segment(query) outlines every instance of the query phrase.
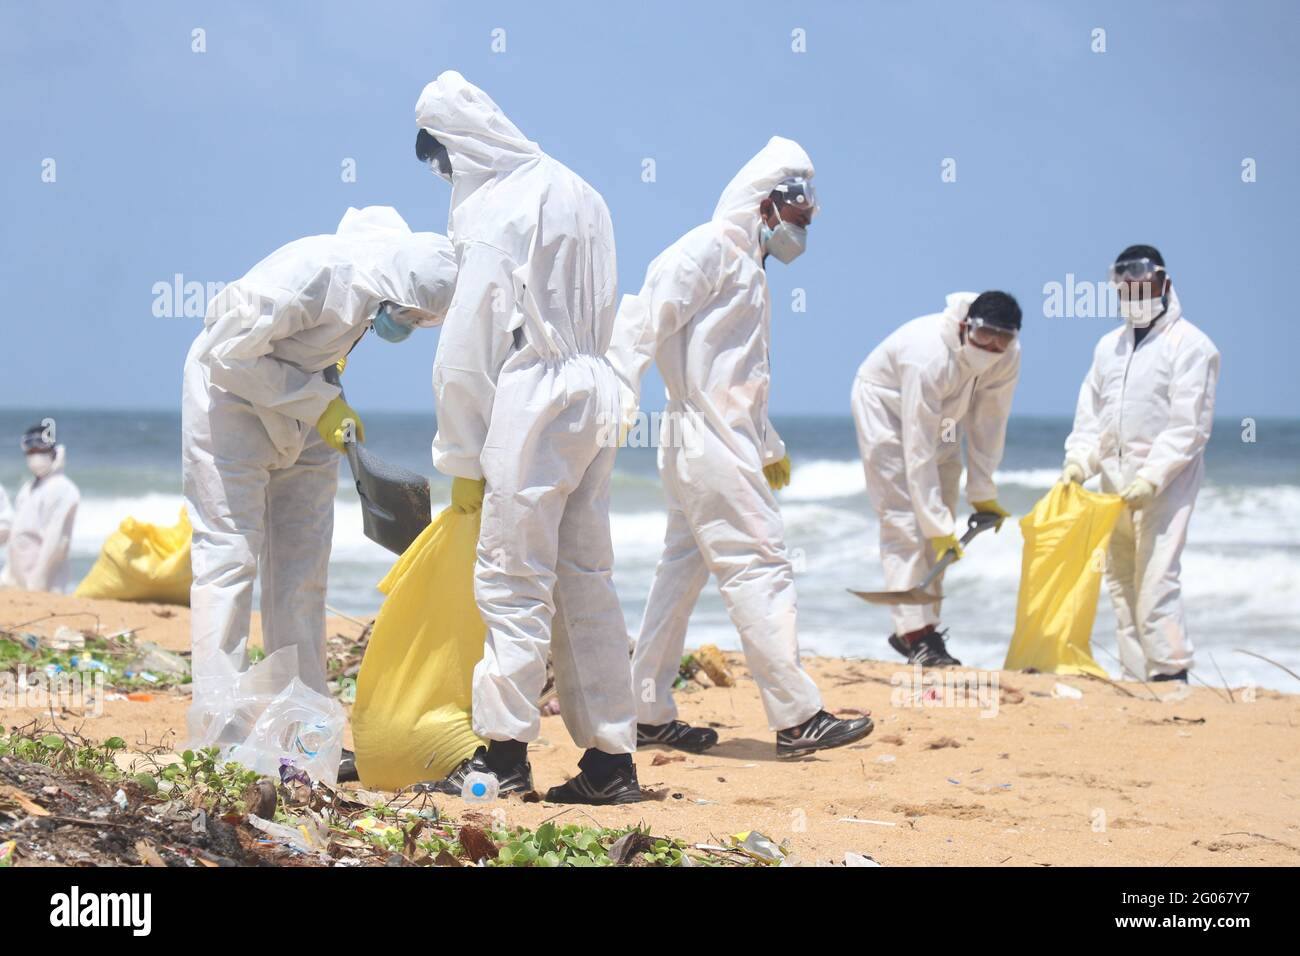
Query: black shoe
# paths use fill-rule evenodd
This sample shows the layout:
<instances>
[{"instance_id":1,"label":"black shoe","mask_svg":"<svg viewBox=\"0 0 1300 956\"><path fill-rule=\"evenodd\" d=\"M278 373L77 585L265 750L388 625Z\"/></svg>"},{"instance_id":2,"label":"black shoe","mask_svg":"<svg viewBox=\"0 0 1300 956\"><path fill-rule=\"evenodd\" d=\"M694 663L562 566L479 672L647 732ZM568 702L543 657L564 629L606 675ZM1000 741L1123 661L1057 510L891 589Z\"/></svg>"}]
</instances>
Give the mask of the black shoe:
<instances>
[{"instance_id":1,"label":"black shoe","mask_svg":"<svg viewBox=\"0 0 1300 956\"><path fill-rule=\"evenodd\" d=\"M668 723L659 725L637 723L637 748L653 745L659 745L698 754L706 751L717 744L719 739L717 732L710 728L694 727L679 720L674 720Z\"/></svg>"},{"instance_id":2,"label":"black shoe","mask_svg":"<svg viewBox=\"0 0 1300 956\"><path fill-rule=\"evenodd\" d=\"M1149 679L1153 682L1158 682L1179 681L1185 683L1189 683L1189 677L1187 668L1172 674L1156 674Z\"/></svg>"},{"instance_id":3,"label":"black shoe","mask_svg":"<svg viewBox=\"0 0 1300 956\"><path fill-rule=\"evenodd\" d=\"M843 746L857 741L869 735L875 727L872 719L866 716L854 719L840 719L821 709L817 714L798 726L778 731L776 747L778 757L796 756L813 751Z\"/></svg>"},{"instance_id":4,"label":"black shoe","mask_svg":"<svg viewBox=\"0 0 1300 956\"><path fill-rule=\"evenodd\" d=\"M947 630L939 631L932 627L929 631L908 643L896 635L891 635L888 640L891 647L907 658L909 663L918 664L923 667L939 667L960 666L961 662L948 653L944 640Z\"/></svg>"},{"instance_id":5,"label":"black shoe","mask_svg":"<svg viewBox=\"0 0 1300 956\"><path fill-rule=\"evenodd\" d=\"M353 751L343 748L336 779L337 783L352 782L360 781L356 765L355 753Z\"/></svg>"},{"instance_id":6,"label":"black shoe","mask_svg":"<svg viewBox=\"0 0 1300 956\"><path fill-rule=\"evenodd\" d=\"M596 784L586 771L582 771L564 784L550 788L544 797L547 802L560 803L602 805L636 803L645 799L638 782L634 764L616 769L602 784Z\"/></svg>"},{"instance_id":7,"label":"black shoe","mask_svg":"<svg viewBox=\"0 0 1300 956\"><path fill-rule=\"evenodd\" d=\"M486 747L479 747L471 758L464 760L442 780L418 783L411 788L416 792L448 794L458 796L462 795L465 779L471 773L494 774L498 781L498 796L504 796L511 793L527 793L533 790L531 767L527 760L520 761L504 773L493 770L486 762Z\"/></svg>"}]
</instances>

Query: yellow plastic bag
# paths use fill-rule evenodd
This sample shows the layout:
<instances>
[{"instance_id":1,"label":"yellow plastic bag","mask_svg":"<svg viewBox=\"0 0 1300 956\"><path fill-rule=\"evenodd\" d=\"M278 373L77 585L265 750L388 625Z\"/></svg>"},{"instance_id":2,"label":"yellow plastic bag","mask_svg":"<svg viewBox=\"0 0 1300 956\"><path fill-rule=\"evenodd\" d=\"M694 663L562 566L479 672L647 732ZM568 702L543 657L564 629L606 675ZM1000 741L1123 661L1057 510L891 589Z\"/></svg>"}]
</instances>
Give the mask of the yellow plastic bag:
<instances>
[{"instance_id":1,"label":"yellow plastic bag","mask_svg":"<svg viewBox=\"0 0 1300 956\"><path fill-rule=\"evenodd\" d=\"M481 514L460 515L448 508L435 518L393 566L378 588L387 596L379 612L358 677L352 727L358 772L366 787L394 790L420 781L442 778L483 743L473 732L470 720L472 671L483 655L486 630L473 595L473 574Z\"/></svg>"},{"instance_id":2,"label":"yellow plastic bag","mask_svg":"<svg viewBox=\"0 0 1300 956\"><path fill-rule=\"evenodd\" d=\"M106 541L94 566L76 588L75 595L79 597L189 605L192 575L190 554L192 531L186 510L182 507L178 524L167 528L127 517Z\"/></svg>"},{"instance_id":3,"label":"yellow plastic bag","mask_svg":"<svg viewBox=\"0 0 1300 956\"><path fill-rule=\"evenodd\" d=\"M1091 656L1090 638L1095 616L1107 544L1125 504L1119 496L1089 492L1073 482L1059 483L1019 522L1023 532L1024 545L1015 630L1004 665L1004 669L1034 669L1048 673L1107 675Z\"/></svg>"}]
</instances>

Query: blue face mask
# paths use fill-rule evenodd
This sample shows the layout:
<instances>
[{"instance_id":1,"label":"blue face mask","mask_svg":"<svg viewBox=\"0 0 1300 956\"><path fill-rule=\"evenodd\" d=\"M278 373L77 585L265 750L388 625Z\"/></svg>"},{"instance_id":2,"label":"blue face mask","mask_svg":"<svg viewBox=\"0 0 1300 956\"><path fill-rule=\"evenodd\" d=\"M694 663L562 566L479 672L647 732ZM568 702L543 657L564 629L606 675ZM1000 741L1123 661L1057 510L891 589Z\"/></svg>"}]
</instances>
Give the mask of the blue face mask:
<instances>
[{"instance_id":1,"label":"blue face mask","mask_svg":"<svg viewBox=\"0 0 1300 956\"><path fill-rule=\"evenodd\" d=\"M388 304L386 303L381 305L373 320L373 328L380 338L388 342L396 343L404 341L412 332L411 328L396 321L391 317Z\"/></svg>"}]
</instances>

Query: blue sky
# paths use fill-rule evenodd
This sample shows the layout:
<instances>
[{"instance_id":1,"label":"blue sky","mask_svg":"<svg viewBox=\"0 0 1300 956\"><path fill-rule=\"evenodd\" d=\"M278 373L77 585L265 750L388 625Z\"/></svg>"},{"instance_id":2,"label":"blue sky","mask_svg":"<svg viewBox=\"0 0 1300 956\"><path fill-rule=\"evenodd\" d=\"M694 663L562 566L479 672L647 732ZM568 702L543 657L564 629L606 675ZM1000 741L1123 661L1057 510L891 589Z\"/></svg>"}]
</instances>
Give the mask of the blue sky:
<instances>
[{"instance_id":1,"label":"blue sky","mask_svg":"<svg viewBox=\"0 0 1300 956\"><path fill-rule=\"evenodd\" d=\"M1293 359L1298 327L1289 283L1297 261L1300 13L1288 2L928 3L451 3L343 2L109 3L0 2L0 104L6 124L0 161L5 307L0 407L177 407L183 358L200 319L154 317L155 282L232 280L281 243L333 228L347 205L393 203L417 229L444 229L449 190L413 158L413 105L424 83L451 67L486 89L528 135L602 191L615 218L622 289L635 292L652 257L709 214L724 183L774 132L800 140L813 158L823 207L804 257L789 268L772 263L774 412L845 414L854 369L880 339L904 320L939 308L949 290L1002 288L1018 296L1027 315L1018 414L1068 413L1106 318L1043 318L1043 283L1100 280L1117 251L1135 241L1162 248L1188 315L1215 339L1225 356L1218 409L1228 415L1296 414L1300 399ZM436 334L423 332L399 347L368 338L349 365L349 396L358 409L428 409ZM793 288L806 289L807 312L789 310ZM957 182L940 181L944 159L956 160ZM1255 159L1258 181L1242 182L1242 161ZM1105 29L1106 52L1092 52L1094 28ZM207 52L192 52L194 29L203 29ZM644 159L655 160L656 181L642 182ZM792 50L793 30L804 30L806 53ZM55 182L42 182L44 160L55 160ZM347 159L356 161L356 182L341 177ZM504 30L505 51L492 50L495 29Z\"/></svg>"}]
</instances>

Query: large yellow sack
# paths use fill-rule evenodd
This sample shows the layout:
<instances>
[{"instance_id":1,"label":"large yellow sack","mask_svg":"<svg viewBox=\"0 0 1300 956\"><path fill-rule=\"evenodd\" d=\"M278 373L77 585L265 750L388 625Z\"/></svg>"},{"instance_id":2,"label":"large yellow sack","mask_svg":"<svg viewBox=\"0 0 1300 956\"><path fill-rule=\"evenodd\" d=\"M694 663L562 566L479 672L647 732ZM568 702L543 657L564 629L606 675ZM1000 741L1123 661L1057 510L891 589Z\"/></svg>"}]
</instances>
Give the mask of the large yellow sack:
<instances>
[{"instance_id":1,"label":"large yellow sack","mask_svg":"<svg viewBox=\"0 0 1300 956\"><path fill-rule=\"evenodd\" d=\"M358 677L352 727L358 772L366 787L394 790L420 781L441 778L482 744L470 726L472 672L483 655L486 630L473 595L473 573L481 514L460 515L448 508L435 518L393 566L378 588L387 596L378 615Z\"/></svg>"},{"instance_id":2,"label":"large yellow sack","mask_svg":"<svg viewBox=\"0 0 1300 956\"><path fill-rule=\"evenodd\" d=\"M1033 669L1049 673L1107 675L1091 656L1090 642L1109 537L1125 505L1119 496L1089 492L1071 481L1056 484L1020 522L1024 543L1015 630L1004 665L1004 669Z\"/></svg>"},{"instance_id":3,"label":"large yellow sack","mask_svg":"<svg viewBox=\"0 0 1300 956\"><path fill-rule=\"evenodd\" d=\"M94 566L76 588L75 595L79 597L189 605L192 576L190 555L192 531L186 510L182 507L178 524L168 527L141 522L129 516L106 541Z\"/></svg>"}]
</instances>

